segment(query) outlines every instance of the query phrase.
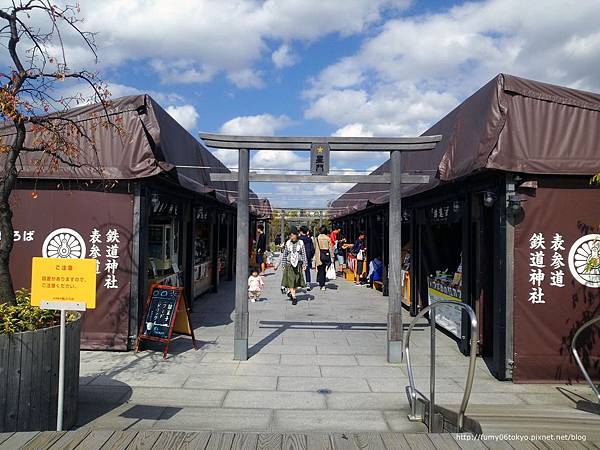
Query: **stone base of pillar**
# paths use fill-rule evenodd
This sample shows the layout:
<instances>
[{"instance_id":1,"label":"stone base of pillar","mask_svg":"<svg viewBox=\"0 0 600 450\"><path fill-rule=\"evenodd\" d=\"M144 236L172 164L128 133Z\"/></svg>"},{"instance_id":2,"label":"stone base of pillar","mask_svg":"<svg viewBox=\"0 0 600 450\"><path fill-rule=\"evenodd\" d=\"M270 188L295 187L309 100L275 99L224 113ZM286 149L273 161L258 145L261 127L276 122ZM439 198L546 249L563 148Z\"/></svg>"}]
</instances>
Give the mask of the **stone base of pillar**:
<instances>
[{"instance_id":1,"label":"stone base of pillar","mask_svg":"<svg viewBox=\"0 0 600 450\"><path fill-rule=\"evenodd\" d=\"M234 339L234 360L239 361L248 361L248 339Z\"/></svg>"},{"instance_id":2,"label":"stone base of pillar","mask_svg":"<svg viewBox=\"0 0 600 450\"><path fill-rule=\"evenodd\" d=\"M402 362L403 345L403 341L387 341L387 360L389 363L398 364Z\"/></svg>"}]
</instances>

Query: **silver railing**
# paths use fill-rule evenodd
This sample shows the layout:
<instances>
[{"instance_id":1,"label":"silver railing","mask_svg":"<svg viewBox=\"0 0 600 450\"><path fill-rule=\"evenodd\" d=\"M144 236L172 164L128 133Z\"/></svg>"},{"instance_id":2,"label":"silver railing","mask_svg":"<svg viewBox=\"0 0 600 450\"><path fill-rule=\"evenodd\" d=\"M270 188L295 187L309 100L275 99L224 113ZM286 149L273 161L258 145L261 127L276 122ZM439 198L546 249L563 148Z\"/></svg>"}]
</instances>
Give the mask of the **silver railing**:
<instances>
[{"instance_id":1,"label":"silver railing","mask_svg":"<svg viewBox=\"0 0 600 450\"><path fill-rule=\"evenodd\" d=\"M582 362L577 350L577 340L581 333L586 329L596 323L600 321L600 315L583 324L577 331L574 336L571 343L571 351L573 355L580 370L584 376L588 384L589 384L597 399L597 403L600 403L600 393L598 389L589 375Z\"/></svg>"},{"instance_id":2,"label":"silver railing","mask_svg":"<svg viewBox=\"0 0 600 450\"><path fill-rule=\"evenodd\" d=\"M468 373L466 381L464 393L458 415L457 425L459 433L463 430L464 418L471 392L474 378L476 359L476 348L478 339L477 320L474 312L472 308L464 303L444 300L436 302L420 311L418 315L412 320L406 334L404 341L404 353L406 360L409 382L409 386L406 386L406 391L411 410L410 420L423 420L423 417L417 413L417 394L429 403L429 409L428 426L429 432L439 432L435 424L435 335L436 323L434 310L438 307L444 305L457 307L465 309L469 315L471 327L470 352ZM430 327L431 331L430 338L430 399L428 400L415 386L409 351L410 337L413 329L418 320L424 317L430 311Z\"/></svg>"}]
</instances>

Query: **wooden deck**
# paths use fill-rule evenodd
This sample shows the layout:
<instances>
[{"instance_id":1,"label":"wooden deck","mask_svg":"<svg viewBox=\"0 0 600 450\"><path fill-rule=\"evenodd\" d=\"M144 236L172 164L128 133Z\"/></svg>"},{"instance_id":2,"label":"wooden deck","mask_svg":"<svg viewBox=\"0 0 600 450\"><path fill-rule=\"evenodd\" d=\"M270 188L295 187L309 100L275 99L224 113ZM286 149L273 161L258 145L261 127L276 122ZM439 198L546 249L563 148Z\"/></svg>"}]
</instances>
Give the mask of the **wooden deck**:
<instances>
[{"instance_id":1,"label":"wooden deck","mask_svg":"<svg viewBox=\"0 0 600 450\"><path fill-rule=\"evenodd\" d=\"M145 431L118 431L81 429L76 431L62 432L28 432L0 434L0 450L15 450L19 449L38 450L117 450L134 449L145 450L149 449L164 450L211 450L215 449L232 450L342 450L366 449L379 450L418 449L432 450L493 449L513 449L526 448L534 450L539 449L590 449L599 448L599 442L555 441L545 441L541 440L525 442L462 440L459 436L451 434L356 433L233 433L211 432Z\"/></svg>"}]
</instances>

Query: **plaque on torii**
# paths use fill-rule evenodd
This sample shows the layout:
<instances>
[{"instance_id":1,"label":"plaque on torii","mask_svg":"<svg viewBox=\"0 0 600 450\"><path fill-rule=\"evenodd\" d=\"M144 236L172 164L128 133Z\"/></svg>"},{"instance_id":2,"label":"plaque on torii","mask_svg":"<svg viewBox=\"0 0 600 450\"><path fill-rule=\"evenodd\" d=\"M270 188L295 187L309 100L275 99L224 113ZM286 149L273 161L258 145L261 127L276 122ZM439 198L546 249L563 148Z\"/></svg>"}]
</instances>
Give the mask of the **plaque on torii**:
<instances>
[{"instance_id":1,"label":"plaque on torii","mask_svg":"<svg viewBox=\"0 0 600 450\"><path fill-rule=\"evenodd\" d=\"M234 360L248 360L248 338L249 324L247 295L249 220L249 182L308 183L351 183L390 184L389 213L389 301L387 323L387 358L390 363L400 363L402 356L401 258L401 185L429 183L429 175L402 173L402 152L433 150L442 139L441 135L413 137L297 137L241 136L200 133L200 137L207 147L238 150L238 173L211 173L211 181L238 181L237 215L236 280L234 322ZM249 172L249 150L311 151L311 175L269 174ZM386 174L370 175L329 175L329 155L331 151L388 151L390 155L390 172Z\"/></svg>"}]
</instances>

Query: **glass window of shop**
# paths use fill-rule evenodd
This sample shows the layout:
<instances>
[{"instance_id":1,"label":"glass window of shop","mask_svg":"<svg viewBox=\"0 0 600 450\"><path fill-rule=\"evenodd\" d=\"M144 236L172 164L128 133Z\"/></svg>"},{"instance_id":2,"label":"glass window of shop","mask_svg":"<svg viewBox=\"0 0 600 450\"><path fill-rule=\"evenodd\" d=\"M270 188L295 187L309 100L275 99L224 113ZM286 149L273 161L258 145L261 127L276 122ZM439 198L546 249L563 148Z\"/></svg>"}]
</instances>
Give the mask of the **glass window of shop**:
<instances>
[{"instance_id":1,"label":"glass window of shop","mask_svg":"<svg viewBox=\"0 0 600 450\"><path fill-rule=\"evenodd\" d=\"M225 213L218 213L218 225L219 229L218 238L218 253L217 257L218 267L218 275L222 280L226 277L228 265L230 263L228 260L228 249L229 241L228 237L229 229L229 216Z\"/></svg>"},{"instance_id":2,"label":"glass window of shop","mask_svg":"<svg viewBox=\"0 0 600 450\"><path fill-rule=\"evenodd\" d=\"M427 223L421 228L421 254L420 263L423 269L421 273L427 276L426 282L420 286L421 295L427 299L429 305L441 300L462 302L462 249L462 225L463 203L458 201L433 205L426 210ZM460 339L462 326L461 309L443 306L436 310L436 323Z\"/></svg>"},{"instance_id":3,"label":"glass window of shop","mask_svg":"<svg viewBox=\"0 0 600 450\"><path fill-rule=\"evenodd\" d=\"M212 272L214 269L212 266L213 247L212 243L213 239L213 223L215 215L213 211L203 206L198 206L194 208L194 244L192 281L193 285L193 296L196 297L211 289L212 285Z\"/></svg>"},{"instance_id":4,"label":"glass window of shop","mask_svg":"<svg viewBox=\"0 0 600 450\"><path fill-rule=\"evenodd\" d=\"M151 197L151 212L149 220L148 237L148 277L150 283L158 283L170 285L182 285L182 272L180 256L181 218L181 205L173 199L161 194L153 193Z\"/></svg>"}]
</instances>

